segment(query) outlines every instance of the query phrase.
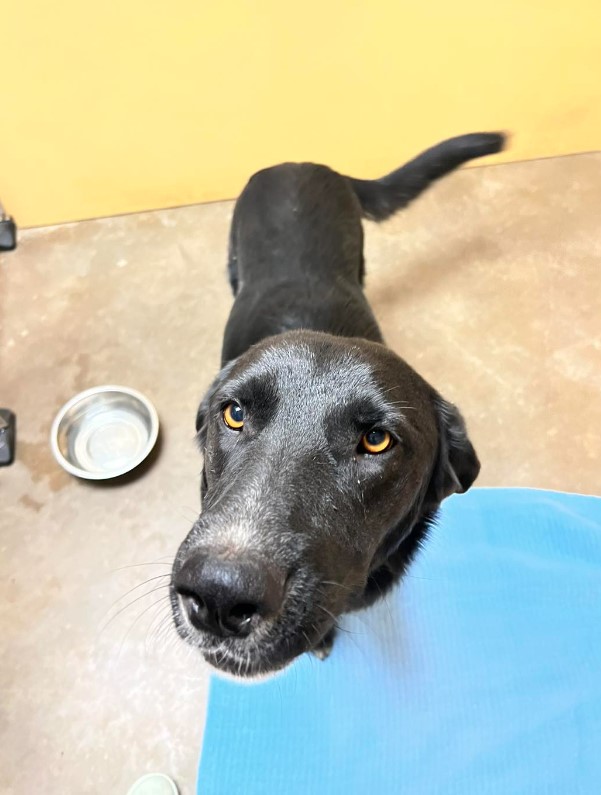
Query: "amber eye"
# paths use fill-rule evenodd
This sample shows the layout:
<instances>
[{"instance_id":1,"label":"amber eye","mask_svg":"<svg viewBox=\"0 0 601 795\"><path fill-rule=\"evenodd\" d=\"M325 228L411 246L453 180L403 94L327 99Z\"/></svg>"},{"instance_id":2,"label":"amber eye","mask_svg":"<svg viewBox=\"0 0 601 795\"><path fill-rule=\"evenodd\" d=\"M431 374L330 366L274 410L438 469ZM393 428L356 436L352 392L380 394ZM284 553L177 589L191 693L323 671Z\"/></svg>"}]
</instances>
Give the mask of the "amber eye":
<instances>
[{"instance_id":1,"label":"amber eye","mask_svg":"<svg viewBox=\"0 0 601 795\"><path fill-rule=\"evenodd\" d=\"M241 430L244 424L244 412L241 406L237 402L232 402L227 405L223 411L223 418L225 423L230 429L237 430Z\"/></svg>"},{"instance_id":2,"label":"amber eye","mask_svg":"<svg viewBox=\"0 0 601 795\"><path fill-rule=\"evenodd\" d=\"M375 428L362 436L359 447L360 452L372 454L378 454L386 451L393 445L393 437L388 431L379 428Z\"/></svg>"}]
</instances>

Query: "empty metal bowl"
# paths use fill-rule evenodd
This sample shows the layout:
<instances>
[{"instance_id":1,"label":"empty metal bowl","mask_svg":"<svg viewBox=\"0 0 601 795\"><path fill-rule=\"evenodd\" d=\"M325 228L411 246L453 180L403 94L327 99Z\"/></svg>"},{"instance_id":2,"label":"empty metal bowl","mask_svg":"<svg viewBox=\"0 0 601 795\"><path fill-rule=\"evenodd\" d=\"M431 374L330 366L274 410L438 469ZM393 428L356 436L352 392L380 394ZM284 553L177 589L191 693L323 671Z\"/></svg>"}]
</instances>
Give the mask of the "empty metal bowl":
<instances>
[{"instance_id":1,"label":"empty metal bowl","mask_svg":"<svg viewBox=\"0 0 601 795\"><path fill-rule=\"evenodd\" d=\"M89 389L75 396L64 405L53 422L50 440L53 453L59 464L68 472L80 478L102 480L118 477L134 469L149 455L157 440L159 425L157 412L148 399L136 390L120 386L106 385Z\"/></svg>"}]
</instances>

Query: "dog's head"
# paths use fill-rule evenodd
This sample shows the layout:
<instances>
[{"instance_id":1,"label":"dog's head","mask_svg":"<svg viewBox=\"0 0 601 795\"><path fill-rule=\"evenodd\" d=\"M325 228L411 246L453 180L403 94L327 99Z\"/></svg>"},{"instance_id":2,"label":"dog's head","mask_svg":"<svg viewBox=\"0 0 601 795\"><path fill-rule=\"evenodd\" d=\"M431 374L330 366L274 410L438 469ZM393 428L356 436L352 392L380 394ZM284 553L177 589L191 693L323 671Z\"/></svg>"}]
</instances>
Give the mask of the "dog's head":
<instances>
[{"instance_id":1,"label":"dog's head","mask_svg":"<svg viewBox=\"0 0 601 795\"><path fill-rule=\"evenodd\" d=\"M197 431L204 458L202 481L203 510L180 548L174 562L171 598L177 628L216 668L246 677L275 671L318 644L345 611L372 601L404 568L412 535L434 514L442 498L468 489L479 472L479 463L457 409L445 401L401 359L381 344L311 332L292 332L265 340L225 367L211 387L198 412Z\"/></svg>"}]
</instances>

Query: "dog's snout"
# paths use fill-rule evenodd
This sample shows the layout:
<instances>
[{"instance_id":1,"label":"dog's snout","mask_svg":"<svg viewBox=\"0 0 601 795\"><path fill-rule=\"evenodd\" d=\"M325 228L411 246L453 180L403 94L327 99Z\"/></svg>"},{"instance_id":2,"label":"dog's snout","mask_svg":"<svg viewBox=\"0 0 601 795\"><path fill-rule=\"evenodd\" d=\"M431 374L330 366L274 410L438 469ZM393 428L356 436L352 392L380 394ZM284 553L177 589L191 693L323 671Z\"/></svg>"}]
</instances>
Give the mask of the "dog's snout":
<instances>
[{"instance_id":1,"label":"dog's snout","mask_svg":"<svg viewBox=\"0 0 601 795\"><path fill-rule=\"evenodd\" d=\"M198 629L223 637L247 635L263 621L278 614L282 604L284 593L284 578L277 570L266 562L256 559L233 559L197 553L186 561L174 579L174 586L192 624Z\"/></svg>"}]
</instances>

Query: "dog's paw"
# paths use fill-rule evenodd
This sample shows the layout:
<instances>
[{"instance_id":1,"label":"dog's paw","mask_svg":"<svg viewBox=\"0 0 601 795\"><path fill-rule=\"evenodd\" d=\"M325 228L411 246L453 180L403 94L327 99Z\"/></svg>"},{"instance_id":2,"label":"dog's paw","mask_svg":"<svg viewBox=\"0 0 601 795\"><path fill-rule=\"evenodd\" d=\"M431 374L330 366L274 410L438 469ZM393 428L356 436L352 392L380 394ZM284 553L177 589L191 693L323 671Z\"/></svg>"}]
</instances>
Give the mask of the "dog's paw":
<instances>
[{"instance_id":1,"label":"dog's paw","mask_svg":"<svg viewBox=\"0 0 601 795\"><path fill-rule=\"evenodd\" d=\"M326 660L329 656L332 650L336 633L334 628L329 631L319 643L311 652L317 658L322 661Z\"/></svg>"}]
</instances>

